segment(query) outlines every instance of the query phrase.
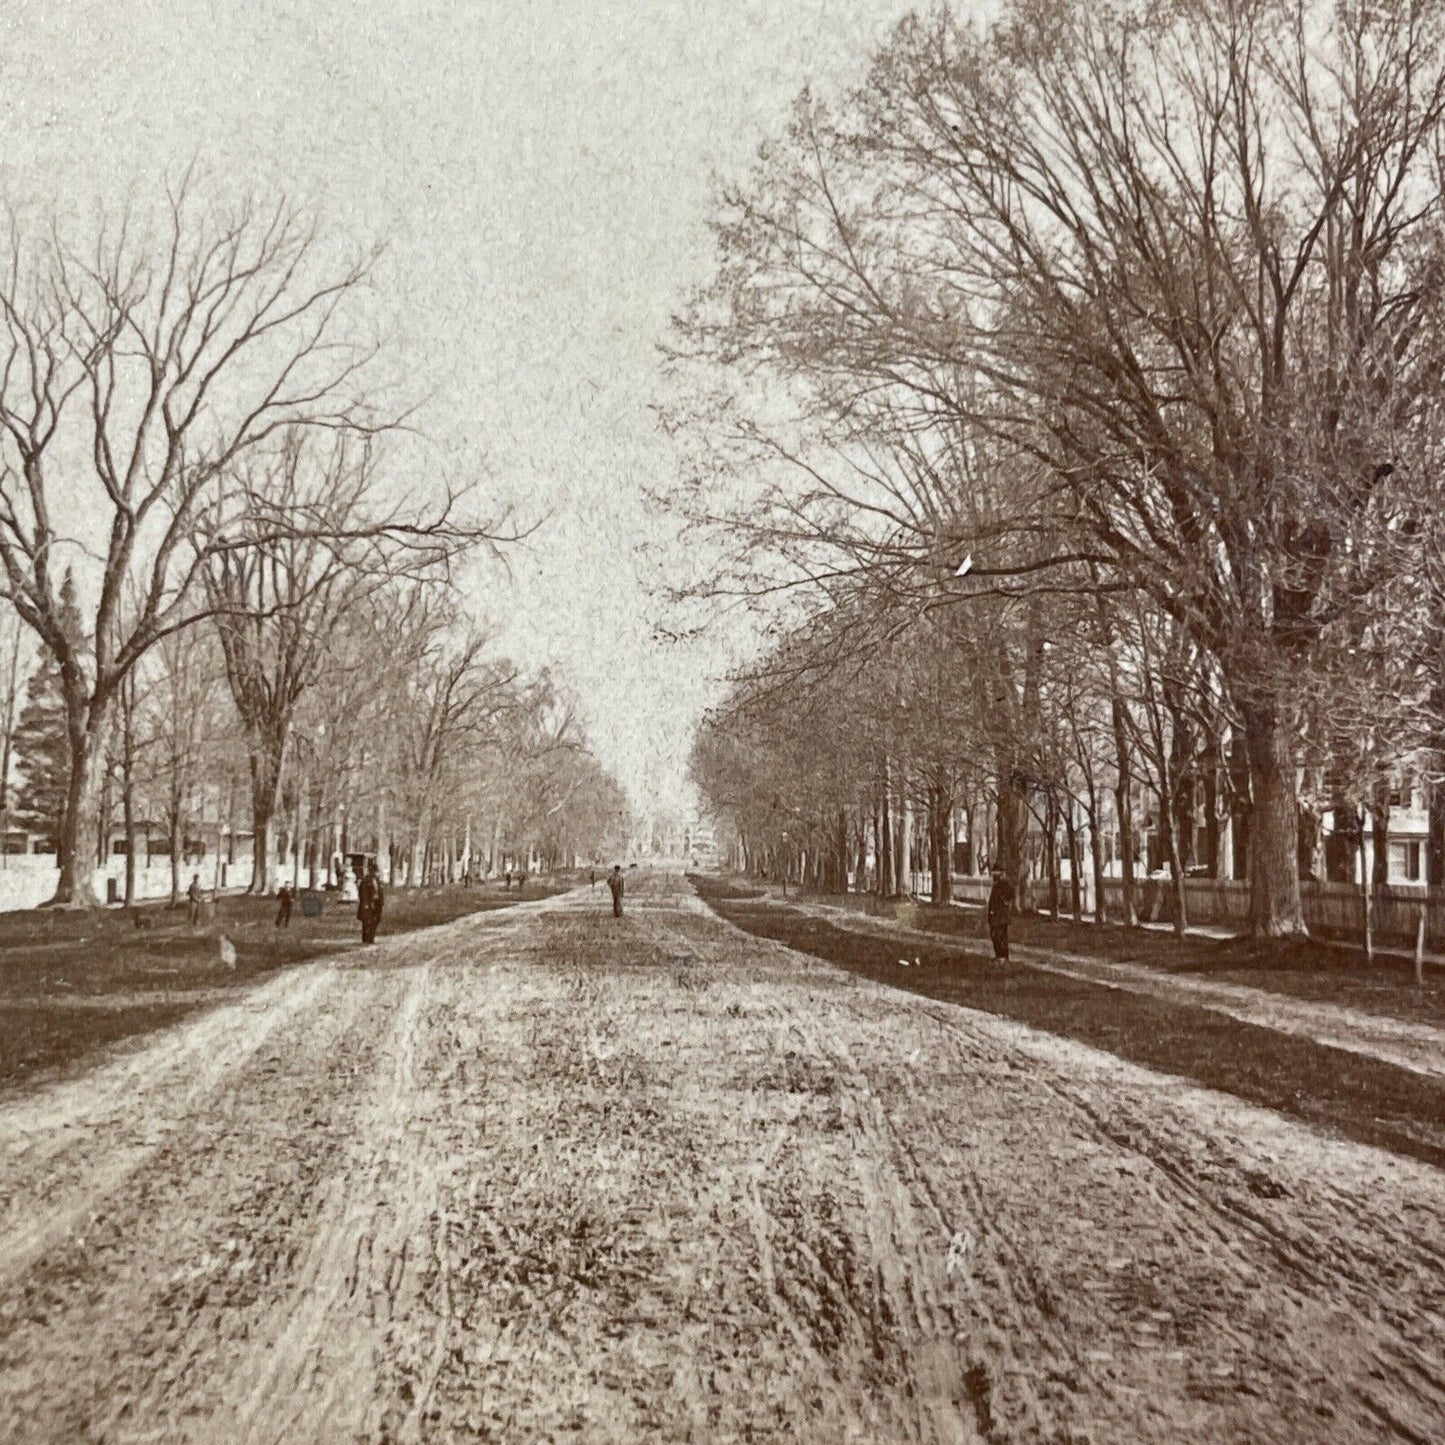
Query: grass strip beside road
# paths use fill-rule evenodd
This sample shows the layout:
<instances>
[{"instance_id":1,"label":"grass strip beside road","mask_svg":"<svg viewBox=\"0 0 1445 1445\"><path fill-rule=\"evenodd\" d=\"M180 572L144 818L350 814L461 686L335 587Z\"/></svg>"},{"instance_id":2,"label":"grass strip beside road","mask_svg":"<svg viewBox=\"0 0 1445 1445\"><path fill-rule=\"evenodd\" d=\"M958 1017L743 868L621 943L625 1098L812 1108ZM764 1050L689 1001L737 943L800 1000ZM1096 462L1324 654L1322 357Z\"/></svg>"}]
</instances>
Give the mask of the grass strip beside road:
<instances>
[{"instance_id":1,"label":"grass strip beside road","mask_svg":"<svg viewBox=\"0 0 1445 1445\"><path fill-rule=\"evenodd\" d=\"M276 928L276 899L241 895L221 897L202 926L191 928L186 907L147 902L133 909L31 910L0 915L0 1088L51 1078L105 1046L168 1026L279 970L360 945L356 906L329 895L319 918L305 918L297 904L288 929ZM389 891L378 941L474 914L548 897L575 884L569 875L531 881L525 890L505 889L498 883ZM222 937L235 947L236 964L228 968L219 957Z\"/></svg>"},{"instance_id":2,"label":"grass strip beside road","mask_svg":"<svg viewBox=\"0 0 1445 1445\"><path fill-rule=\"evenodd\" d=\"M749 934L774 940L857 973L916 994L966 1006L1092 1046L1143 1066L1180 1076L1361 1141L1445 1168L1445 1082L1375 1059L1241 1021L1189 1003L1156 998L1015 963L1002 964L960 941L936 946L853 932L715 879L694 878L698 894L725 919Z\"/></svg>"},{"instance_id":3,"label":"grass strip beside road","mask_svg":"<svg viewBox=\"0 0 1445 1445\"><path fill-rule=\"evenodd\" d=\"M1016 945L1144 968L1163 975L1179 975L1209 982L1247 987L1311 1003L1327 1003L1405 1022L1445 1026L1445 973L1429 966L1423 988L1415 985L1412 960L1382 954L1367 965L1358 951L1313 938L1259 940L1246 936L1224 938L1190 935L1183 940L1159 929L1074 922L1066 916L1056 920L1039 913L1025 913L1012 919L1011 939ZM911 899L880 900L869 894L802 894L806 900L931 933L990 952L983 908L936 905Z\"/></svg>"}]
</instances>

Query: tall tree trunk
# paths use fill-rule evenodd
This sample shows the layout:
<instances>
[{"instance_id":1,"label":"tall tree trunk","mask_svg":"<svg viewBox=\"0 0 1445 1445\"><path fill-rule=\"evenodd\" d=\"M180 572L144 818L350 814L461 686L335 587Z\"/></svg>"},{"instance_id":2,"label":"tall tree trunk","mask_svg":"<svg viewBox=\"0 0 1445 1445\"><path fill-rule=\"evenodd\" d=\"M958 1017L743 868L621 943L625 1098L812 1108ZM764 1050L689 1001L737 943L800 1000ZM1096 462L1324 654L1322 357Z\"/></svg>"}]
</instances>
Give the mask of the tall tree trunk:
<instances>
[{"instance_id":1,"label":"tall tree trunk","mask_svg":"<svg viewBox=\"0 0 1445 1445\"><path fill-rule=\"evenodd\" d=\"M938 905L949 903L952 895L952 799L948 791L940 784L935 784L931 796L930 836L932 844L932 880L931 901Z\"/></svg>"},{"instance_id":2,"label":"tall tree trunk","mask_svg":"<svg viewBox=\"0 0 1445 1445\"><path fill-rule=\"evenodd\" d=\"M1373 938L1372 900L1373 886L1366 866L1365 837L1363 809L1358 813L1359 823L1357 836L1358 842L1362 915L1363 949L1366 963L1372 963L1374 955Z\"/></svg>"},{"instance_id":3,"label":"tall tree trunk","mask_svg":"<svg viewBox=\"0 0 1445 1445\"><path fill-rule=\"evenodd\" d=\"M1010 764L1000 769L998 801L996 812L996 866L1014 883L1016 907L1022 907L1024 888L1022 847L1027 828L1028 811L1026 786L1018 769Z\"/></svg>"},{"instance_id":4,"label":"tall tree trunk","mask_svg":"<svg viewBox=\"0 0 1445 1445\"><path fill-rule=\"evenodd\" d=\"M848 871L850 840L849 820L846 808L839 807L836 814L834 840L835 851L833 865L836 871L833 887L834 892L845 895L848 891Z\"/></svg>"},{"instance_id":5,"label":"tall tree trunk","mask_svg":"<svg viewBox=\"0 0 1445 1445\"><path fill-rule=\"evenodd\" d=\"M281 764L284 741L273 738L253 743L249 758L251 790L253 843L253 875L249 891L252 895L266 895L270 889L274 847L273 830L280 790Z\"/></svg>"},{"instance_id":6,"label":"tall tree trunk","mask_svg":"<svg viewBox=\"0 0 1445 1445\"><path fill-rule=\"evenodd\" d=\"M896 877L895 896L908 898L912 891L911 865L912 861L913 823L912 804L907 794L906 781L898 804L896 814L898 831L895 858ZM906 772L902 775L906 780Z\"/></svg>"},{"instance_id":7,"label":"tall tree trunk","mask_svg":"<svg viewBox=\"0 0 1445 1445\"><path fill-rule=\"evenodd\" d=\"M1094 885L1094 920L1096 925L1103 925L1107 920L1107 907L1105 893L1105 862L1103 854L1103 842L1098 824L1099 800L1092 778L1089 783L1088 824L1089 829L1091 862Z\"/></svg>"},{"instance_id":8,"label":"tall tree trunk","mask_svg":"<svg viewBox=\"0 0 1445 1445\"><path fill-rule=\"evenodd\" d=\"M1206 876L1211 879L1218 879L1220 875L1220 854L1221 836L1219 811L1220 801L1220 792L1217 766L1211 761L1205 770L1203 784L1205 819L1205 856L1203 860ZM1214 758L1214 748L1211 744L1210 759Z\"/></svg>"},{"instance_id":9,"label":"tall tree trunk","mask_svg":"<svg viewBox=\"0 0 1445 1445\"><path fill-rule=\"evenodd\" d=\"M113 815L113 779L108 757L101 760L99 807L94 838L95 864L97 869L104 870L109 866L109 837L111 820Z\"/></svg>"},{"instance_id":10,"label":"tall tree trunk","mask_svg":"<svg viewBox=\"0 0 1445 1445\"><path fill-rule=\"evenodd\" d=\"M1181 939L1185 937L1188 924L1184 868L1182 864L1176 828L1177 815L1173 809L1171 791L1165 782L1159 789L1160 809L1160 836L1171 879L1174 903L1173 912L1173 932ZM1167 767L1162 770L1167 778Z\"/></svg>"},{"instance_id":11,"label":"tall tree trunk","mask_svg":"<svg viewBox=\"0 0 1445 1445\"><path fill-rule=\"evenodd\" d=\"M123 822L126 839L126 852L124 876L124 902L128 908L134 903L136 884L135 851L136 841L133 769L128 762L124 770L122 807L123 811Z\"/></svg>"},{"instance_id":12,"label":"tall tree trunk","mask_svg":"<svg viewBox=\"0 0 1445 1445\"><path fill-rule=\"evenodd\" d=\"M1043 807L1043 862L1049 875L1049 917L1058 924L1059 916L1059 807L1051 789Z\"/></svg>"},{"instance_id":13,"label":"tall tree trunk","mask_svg":"<svg viewBox=\"0 0 1445 1445\"><path fill-rule=\"evenodd\" d=\"M1429 785L1429 815L1427 849L1427 877L1429 887L1433 889L1445 888L1445 785L1433 781ZM1435 768L1439 769L1445 766L1445 753L1435 753Z\"/></svg>"},{"instance_id":14,"label":"tall tree trunk","mask_svg":"<svg viewBox=\"0 0 1445 1445\"><path fill-rule=\"evenodd\" d=\"M1068 854L1071 872L1070 886L1072 915L1075 923L1082 923L1081 868L1082 861L1077 829L1073 814L1072 802L1066 802L1064 810L1064 817Z\"/></svg>"},{"instance_id":15,"label":"tall tree trunk","mask_svg":"<svg viewBox=\"0 0 1445 1445\"><path fill-rule=\"evenodd\" d=\"M98 735L98 717L88 726L84 720L83 706L67 698L67 731L70 744L70 765L64 814L60 822L58 845L59 877L51 905L95 908L101 901L95 892L91 862L91 843L98 823L101 752Z\"/></svg>"},{"instance_id":16,"label":"tall tree trunk","mask_svg":"<svg viewBox=\"0 0 1445 1445\"><path fill-rule=\"evenodd\" d=\"M168 814L169 847L171 884L170 893L170 906L175 907L179 902L181 894L180 873L182 864L181 853L182 830L180 821L181 815L181 807L178 800L172 799Z\"/></svg>"},{"instance_id":17,"label":"tall tree trunk","mask_svg":"<svg viewBox=\"0 0 1445 1445\"><path fill-rule=\"evenodd\" d=\"M1389 874L1389 828L1391 812L1389 780L1381 779L1375 783L1371 805L1372 830L1371 835L1373 854L1371 873L1371 882L1376 895L1382 897L1388 886Z\"/></svg>"},{"instance_id":18,"label":"tall tree trunk","mask_svg":"<svg viewBox=\"0 0 1445 1445\"><path fill-rule=\"evenodd\" d=\"M136 838L135 817L135 709L134 676L133 672L122 684L122 809L126 846L124 880L124 903L128 909L135 901L136 872L135 865Z\"/></svg>"},{"instance_id":19,"label":"tall tree trunk","mask_svg":"<svg viewBox=\"0 0 1445 1445\"><path fill-rule=\"evenodd\" d=\"M876 888L878 896L885 898L891 897L895 879L893 859L893 827L890 812L890 794L887 762L885 758L879 795L879 807L875 816L877 877Z\"/></svg>"},{"instance_id":20,"label":"tall tree trunk","mask_svg":"<svg viewBox=\"0 0 1445 1445\"><path fill-rule=\"evenodd\" d=\"M1132 759L1128 736L1128 723L1123 699L1116 694L1110 702L1116 754L1117 785L1115 791L1120 853L1123 921L1130 927L1138 926L1134 868L1132 800Z\"/></svg>"},{"instance_id":21,"label":"tall tree trunk","mask_svg":"<svg viewBox=\"0 0 1445 1445\"><path fill-rule=\"evenodd\" d=\"M1301 880L1317 881L1321 875L1320 863L1323 849L1321 812L1318 807L1301 802L1298 811L1298 874Z\"/></svg>"},{"instance_id":22,"label":"tall tree trunk","mask_svg":"<svg viewBox=\"0 0 1445 1445\"><path fill-rule=\"evenodd\" d=\"M1256 937L1285 937L1307 934L1298 875L1298 823L1294 757L1287 728L1279 714L1276 700L1256 700L1242 707L1251 796L1250 874L1254 933Z\"/></svg>"},{"instance_id":23,"label":"tall tree trunk","mask_svg":"<svg viewBox=\"0 0 1445 1445\"><path fill-rule=\"evenodd\" d=\"M307 800L307 790L298 778L295 795L293 822L292 826L293 848L292 887L299 892L301 885L301 873L303 865L303 839L306 835L304 830L309 822L303 811Z\"/></svg>"}]
</instances>

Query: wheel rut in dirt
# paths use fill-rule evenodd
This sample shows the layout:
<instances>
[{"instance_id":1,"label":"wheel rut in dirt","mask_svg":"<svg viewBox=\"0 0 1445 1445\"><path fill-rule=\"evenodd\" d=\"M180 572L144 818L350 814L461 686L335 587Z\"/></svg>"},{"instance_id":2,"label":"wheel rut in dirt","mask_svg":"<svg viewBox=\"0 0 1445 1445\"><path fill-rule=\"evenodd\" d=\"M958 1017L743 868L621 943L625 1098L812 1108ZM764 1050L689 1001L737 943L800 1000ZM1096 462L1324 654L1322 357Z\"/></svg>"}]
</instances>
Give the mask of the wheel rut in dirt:
<instances>
[{"instance_id":1,"label":"wheel rut in dirt","mask_svg":"<svg viewBox=\"0 0 1445 1445\"><path fill-rule=\"evenodd\" d=\"M950 944L924 943L915 935L905 943L873 931L839 924L753 897L733 897L725 884L703 888L709 906L749 935L781 942L901 990L964 1005L1094 1046L1145 1066L1166 1070L1370 1144L1441 1167L1445 1165L1445 1077L1245 1020L1177 998L1128 990L1073 974L1002 964Z\"/></svg>"},{"instance_id":2,"label":"wheel rut in dirt","mask_svg":"<svg viewBox=\"0 0 1445 1445\"><path fill-rule=\"evenodd\" d=\"M585 894L462 923L270 983L247 1002L180 1025L135 1056L35 1095L28 1118L0 1114L0 1197L16 1229L0 1245L0 1440L125 1442L536 1441L978 1442L1355 1441L1441 1437L1442 1202L1437 1172L1415 1161L1322 1136L1278 1116L1006 1020L895 990L723 924L674 881L640 879L621 921Z\"/></svg>"}]
</instances>

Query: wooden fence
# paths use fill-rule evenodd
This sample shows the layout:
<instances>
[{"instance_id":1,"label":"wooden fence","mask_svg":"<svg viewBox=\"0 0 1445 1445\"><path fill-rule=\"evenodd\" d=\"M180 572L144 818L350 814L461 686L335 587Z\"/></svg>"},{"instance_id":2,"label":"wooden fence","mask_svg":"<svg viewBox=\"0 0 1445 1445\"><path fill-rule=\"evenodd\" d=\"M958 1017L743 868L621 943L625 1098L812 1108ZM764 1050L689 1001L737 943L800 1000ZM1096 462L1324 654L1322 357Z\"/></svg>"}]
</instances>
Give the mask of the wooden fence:
<instances>
[{"instance_id":1,"label":"wooden fence","mask_svg":"<svg viewBox=\"0 0 1445 1445\"><path fill-rule=\"evenodd\" d=\"M1432 890L1421 884L1395 884L1372 893L1372 932L1380 946L1414 948L1421 907L1426 913L1426 950L1445 953L1445 890ZM1363 933L1361 889L1355 884L1306 882L1300 883L1306 924L1313 935L1334 939L1358 939ZM1251 903L1249 883L1241 880L1187 879L1185 893L1188 923L1243 933L1249 930ZM1146 922L1173 922L1175 889L1170 877L1154 875L1135 879L1135 900L1139 919ZM986 903L992 884L988 876L955 875L952 880L953 901L981 905ZM1020 901L1025 910L1046 906L1047 884L1037 879L1024 880ZM1123 886L1120 878L1106 878L1104 889L1107 914L1118 920L1123 914ZM1080 880L1084 913L1093 916L1093 878L1086 873ZM929 873L914 873L910 880L916 897L926 898L931 890ZM1066 877L1060 888L1061 915L1070 915L1071 891Z\"/></svg>"},{"instance_id":2,"label":"wooden fence","mask_svg":"<svg viewBox=\"0 0 1445 1445\"><path fill-rule=\"evenodd\" d=\"M1414 947L1421 908L1426 912L1426 948L1445 945L1445 891L1428 889L1423 885L1395 884L1371 894L1372 928L1375 938L1383 944ZM1300 884L1305 922L1313 934L1330 938L1356 938L1363 933L1363 902L1361 889L1355 884L1305 881ZM1250 889L1246 881L1191 879L1185 883L1185 905L1190 923L1247 931L1250 919ZM1141 920L1174 921L1174 886L1168 878L1149 877L1135 886ZM1122 883L1111 879L1105 884L1106 906L1117 914L1122 908Z\"/></svg>"}]
</instances>

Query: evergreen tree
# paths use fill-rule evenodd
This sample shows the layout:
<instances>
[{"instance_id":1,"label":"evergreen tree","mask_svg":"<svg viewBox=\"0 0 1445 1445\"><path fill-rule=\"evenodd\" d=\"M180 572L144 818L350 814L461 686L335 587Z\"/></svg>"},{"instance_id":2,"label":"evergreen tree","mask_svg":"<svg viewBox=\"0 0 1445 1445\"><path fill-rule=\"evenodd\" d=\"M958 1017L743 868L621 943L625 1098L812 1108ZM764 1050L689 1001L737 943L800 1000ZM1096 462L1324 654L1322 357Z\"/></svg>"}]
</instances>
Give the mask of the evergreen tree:
<instances>
[{"instance_id":1,"label":"evergreen tree","mask_svg":"<svg viewBox=\"0 0 1445 1445\"><path fill-rule=\"evenodd\" d=\"M13 746L19 775L15 804L17 821L52 838L60 838L65 811L70 764L70 751L59 665L47 649L42 648L38 664L26 687L26 698L15 733ZM64 627L76 637L83 635L83 624L76 604L73 577L68 570L60 592Z\"/></svg>"}]
</instances>

